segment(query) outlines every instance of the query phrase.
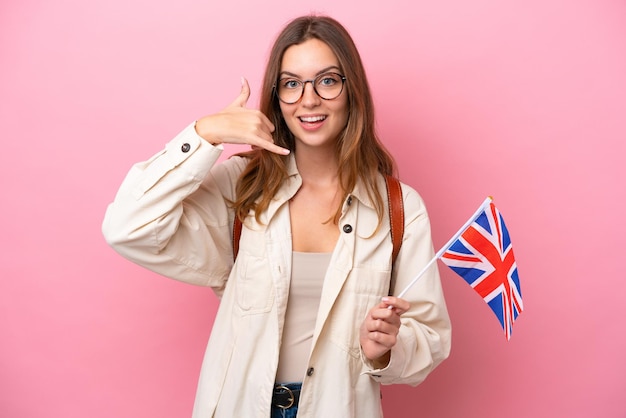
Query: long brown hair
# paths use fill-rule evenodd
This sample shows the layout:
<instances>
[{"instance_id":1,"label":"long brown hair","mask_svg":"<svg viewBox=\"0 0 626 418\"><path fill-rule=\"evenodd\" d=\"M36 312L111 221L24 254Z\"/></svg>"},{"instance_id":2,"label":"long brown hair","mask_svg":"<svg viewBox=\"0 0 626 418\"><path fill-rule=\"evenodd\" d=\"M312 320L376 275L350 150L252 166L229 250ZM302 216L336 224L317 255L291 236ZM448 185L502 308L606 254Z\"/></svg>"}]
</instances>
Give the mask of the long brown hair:
<instances>
[{"instance_id":1,"label":"long brown hair","mask_svg":"<svg viewBox=\"0 0 626 418\"><path fill-rule=\"evenodd\" d=\"M368 195L374 204L380 223L384 212L384 198L376 186L379 175L394 175L396 167L393 158L381 143L376 133L373 101L363 65L357 49L347 30L338 22L330 17L310 15L297 18L291 21L278 36L271 51L266 68L261 92L260 109L275 125L274 143L295 152L295 140L282 115L278 99L275 93L275 84L278 79L285 51L291 46L300 44L311 39L318 39L327 44L337 57L342 73L346 78L345 90L348 95L349 116L346 126L336 142L339 164L338 175L344 198L353 190L359 178L363 181ZM250 211L254 210L257 222L261 213L266 210L286 177L288 157L260 149L240 154L251 159L241 175L236 186L237 197L233 204L237 217L243 221ZM337 223L341 213L341 203L332 219Z\"/></svg>"}]
</instances>

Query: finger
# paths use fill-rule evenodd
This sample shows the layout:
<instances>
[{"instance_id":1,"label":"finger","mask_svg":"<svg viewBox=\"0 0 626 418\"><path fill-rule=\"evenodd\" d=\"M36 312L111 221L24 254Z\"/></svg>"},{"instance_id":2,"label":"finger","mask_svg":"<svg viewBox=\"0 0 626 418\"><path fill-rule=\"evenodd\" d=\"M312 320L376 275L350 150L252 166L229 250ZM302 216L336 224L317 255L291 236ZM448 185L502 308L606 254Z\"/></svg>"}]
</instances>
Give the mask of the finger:
<instances>
[{"instance_id":1,"label":"finger","mask_svg":"<svg viewBox=\"0 0 626 418\"><path fill-rule=\"evenodd\" d=\"M275 126L274 125L266 115L259 111L260 117L264 125L269 131L270 132L274 132L275 128Z\"/></svg>"},{"instance_id":2,"label":"finger","mask_svg":"<svg viewBox=\"0 0 626 418\"><path fill-rule=\"evenodd\" d=\"M260 141L260 142L252 146L253 150L255 148L261 148L266 150L270 152L282 155L286 155L290 154L290 150L285 148L283 148L273 143L273 141Z\"/></svg>"},{"instance_id":3,"label":"finger","mask_svg":"<svg viewBox=\"0 0 626 418\"><path fill-rule=\"evenodd\" d=\"M379 331L387 333L396 334L399 330L401 323L400 317L396 313L386 318L379 318L377 319L373 318L365 324L368 331ZM389 312L388 309L384 311Z\"/></svg>"},{"instance_id":4,"label":"finger","mask_svg":"<svg viewBox=\"0 0 626 418\"><path fill-rule=\"evenodd\" d=\"M394 335L398 334L400 322L394 323L382 320L373 320L366 323L366 328L368 332L377 332L385 334Z\"/></svg>"},{"instance_id":5,"label":"finger","mask_svg":"<svg viewBox=\"0 0 626 418\"><path fill-rule=\"evenodd\" d=\"M371 309L370 316L372 320L376 320L391 321L395 317L399 318L398 314L392 309L387 309L389 308L385 305Z\"/></svg>"},{"instance_id":6,"label":"finger","mask_svg":"<svg viewBox=\"0 0 626 418\"><path fill-rule=\"evenodd\" d=\"M383 346L387 348L390 348L394 346L397 340L395 334L386 333L378 331L374 331L369 333L367 337L370 341L374 342Z\"/></svg>"},{"instance_id":7,"label":"finger","mask_svg":"<svg viewBox=\"0 0 626 418\"><path fill-rule=\"evenodd\" d=\"M382 303L387 305L387 309L390 309L394 311L399 315L403 314L410 309L410 303L404 299L391 296L382 298Z\"/></svg>"},{"instance_id":8,"label":"finger","mask_svg":"<svg viewBox=\"0 0 626 418\"><path fill-rule=\"evenodd\" d=\"M247 102L250 96L250 87L248 82L245 77L241 77L241 89L239 94L235 100L231 104L231 106L240 107L246 107Z\"/></svg>"},{"instance_id":9,"label":"finger","mask_svg":"<svg viewBox=\"0 0 626 418\"><path fill-rule=\"evenodd\" d=\"M284 155L288 155L290 152L290 150L275 144L271 133L262 129L253 133L249 138L248 142L252 149L263 149L273 153Z\"/></svg>"}]
</instances>

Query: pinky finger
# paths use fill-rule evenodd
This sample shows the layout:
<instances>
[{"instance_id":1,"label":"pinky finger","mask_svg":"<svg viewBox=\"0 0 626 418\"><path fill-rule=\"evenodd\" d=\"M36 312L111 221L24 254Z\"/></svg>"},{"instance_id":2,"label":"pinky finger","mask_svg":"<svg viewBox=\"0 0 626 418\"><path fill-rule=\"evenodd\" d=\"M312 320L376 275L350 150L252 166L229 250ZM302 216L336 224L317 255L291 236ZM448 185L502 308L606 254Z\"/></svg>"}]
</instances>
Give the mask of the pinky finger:
<instances>
[{"instance_id":1,"label":"pinky finger","mask_svg":"<svg viewBox=\"0 0 626 418\"><path fill-rule=\"evenodd\" d=\"M271 141L267 141L265 140L253 145L251 145L253 149L256 149L261 148L274 153L282 155L289 155L291 151L288 149L279 146L275 144Z\"/></svg>"}]
</instances>

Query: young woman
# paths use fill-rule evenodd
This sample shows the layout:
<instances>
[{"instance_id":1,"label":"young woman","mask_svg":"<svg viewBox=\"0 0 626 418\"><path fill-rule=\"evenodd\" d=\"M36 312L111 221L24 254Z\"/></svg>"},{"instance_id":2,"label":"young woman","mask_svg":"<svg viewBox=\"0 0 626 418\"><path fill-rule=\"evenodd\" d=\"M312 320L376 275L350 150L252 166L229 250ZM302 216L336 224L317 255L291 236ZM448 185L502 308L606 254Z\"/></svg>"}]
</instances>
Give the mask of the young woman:
<instances>
[{"instance_id":1,"label":"young woman","mask_svg":"<svg viewBox=\"0 0 626 418\"><path fill-rule=\"evenodd\" d=\"M189 283L212 287L221 299L204 360L194 410L195 418L295 416L302 417L381 417L380 384L419 384L450 352L450 325L436 265L410 291L410 301L390 296L404 288L433 256L429 220L423 201L411 187L402 185L405 225L402 247L393 267L387 194L384 176L394 173L394 162L376 136L372 100L360 56L348 32L333 18L306 15L289 23L279 35L270 54L262 89L260 111L245 107L251 90L244 79L240 94L231 105L188 126L159 153L131 169L106 213L102 229L109 244L124 257L163 275ZM253 150L216 165L224 143L250 144ZM237 256L233 250L233 224L236 216L243 224Z\"/></svg>"}]
</instances>

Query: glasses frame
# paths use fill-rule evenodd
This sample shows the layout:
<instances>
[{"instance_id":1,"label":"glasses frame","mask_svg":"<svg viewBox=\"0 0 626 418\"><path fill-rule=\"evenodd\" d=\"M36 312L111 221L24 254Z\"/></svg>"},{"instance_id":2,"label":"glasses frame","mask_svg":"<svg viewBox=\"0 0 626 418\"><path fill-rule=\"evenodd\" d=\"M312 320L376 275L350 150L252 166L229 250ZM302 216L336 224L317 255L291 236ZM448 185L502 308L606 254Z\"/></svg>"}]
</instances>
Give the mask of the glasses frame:
<instances>
[{"instance_id":1,"label":"glasses frame","mask_svg":"<svg viewBox=\"0 0 626 418\"><path fill-rule=\"evenodd\" d=\"M307 82L311 84L316 95L322 99L327 101L337 99L341 94L345 86L346 77L338 73L334 72L327 72L317 76L313 79L305 80L301 80L296 77L287 77L298 81L302 83L302 87L300 95L298 99L294 101L290 102L283 100L280 96L278 92L278 83L285 78L279 79L273 86L275 94L279 101L285 104L295 104L299 102L302 98L304 94ZM336 96L330 99L322 97L317 90L315 81L323 77L329 75L329 73L340 77L341 83L341 88Z\"/></svg>"}]
</instances>

